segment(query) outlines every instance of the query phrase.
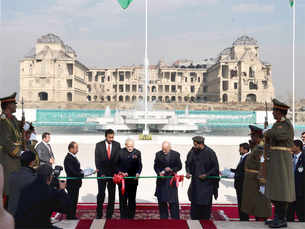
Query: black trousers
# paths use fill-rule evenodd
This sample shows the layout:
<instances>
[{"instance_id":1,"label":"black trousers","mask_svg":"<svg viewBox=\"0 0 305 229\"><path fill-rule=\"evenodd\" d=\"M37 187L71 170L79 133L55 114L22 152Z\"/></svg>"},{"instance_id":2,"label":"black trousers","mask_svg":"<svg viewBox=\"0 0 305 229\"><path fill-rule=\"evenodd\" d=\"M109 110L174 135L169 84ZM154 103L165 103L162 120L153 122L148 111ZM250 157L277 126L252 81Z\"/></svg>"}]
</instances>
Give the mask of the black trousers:
<instances>
[{"instance_id":1,"label":"black trousers","mask_svg":"<svg viewBox=\"0 0 305 229\"><path fill-rule=\"evenodd\" d=\"M114 211L115 195L116 186L110 178L109 180L99 179L98 181L98 186L97 205L97 216L98 218L102 218L103 216L103 206L105 198L105 193L106 187L107 185L108 193L108 204L107 208L106 217L107 219L111 219Z\"/></svg>"},{"instance_id":2,"label":"black trousers","mask_svg":"<svg viewBox=\"0 0 305 229\"><path fill-rule=\"evenodd\" d=\"M171 218L174 219L180 219L179 207L179 203L173 203L163 202L159 202L158 205L159 207L160 219L168 219L169 216L168 211L168 203L169 205Z\"/></svg>"},{"instance_id":3,"label":"black trousers","mask_svg":"<svg viewBox=\"0 0 305 229\"><path fill-rule=\"evenodd\" d=\"M123 196L121 190L121 185L119 186L119 190L120 208L120 218L123 219L133 219L135 215L136 207L136 195L138 184L137 182L129 182L127 181L125 185L125 192Z\"/></svg>"},{"instance_id":4,"label":"black trousers","mask_svg":"<svg viewBox=\"0 0 305 229\"><path fill-rule=\"evenodd\" d=\"M68 183L67 186L68 195L71 203L71 207L69 213L67 215L67 219L71 219L76 217L77 203L78 203L79 193L80 186L79 185L71 184Z\"/></svg>"},{"instance_id":5,"label":"black trousers","mask_svg":"<svg viewBox=\"0 0 305 229\"><path fill-rule=\"evenodd\" d=\"M236 188L237 199L238 205L238 209L240 221L249 221L249 216L246 212L245 214L241 209L242 195L242 188L238 188L237 190Z\"/></svg>"},{"instance_id":6,"label":"black trousers","mask_svg":"<svg viewBox=\"0 0 305 229\"><path fill-rule=\"evenodd\" d=\"M194 220L208 220L210 219L211 211L211 205L199 205L192 203L191 204L191 219Z\"/></svg>"},{"instance_id":7,"label":"black trousers","mask_svg":"<svg viewBox=\"0 0 305 229\"><path fill-rule=\"evenodd\" d=\"M271 201L273 204L275 208L274 215L275 213L275 218L277 218L281 220L284 220L285 222L286 219L288 206L288 202L280 201L275 201L271 200Z\"/></svg>"},{"instance_id":8,"label":"black trousers","mask_svg":"<svg viewBox=\"0 0 305 229\"><path fill-rule=\"evenodd\" d=\"M296 214L300 222L305 222L305 202L304 197L299 198L297 197L295 202L289 203L288 208L287 216L287 220L292 222L293 220L294 222L295 214Z\"/></svg>"}]
</instances>

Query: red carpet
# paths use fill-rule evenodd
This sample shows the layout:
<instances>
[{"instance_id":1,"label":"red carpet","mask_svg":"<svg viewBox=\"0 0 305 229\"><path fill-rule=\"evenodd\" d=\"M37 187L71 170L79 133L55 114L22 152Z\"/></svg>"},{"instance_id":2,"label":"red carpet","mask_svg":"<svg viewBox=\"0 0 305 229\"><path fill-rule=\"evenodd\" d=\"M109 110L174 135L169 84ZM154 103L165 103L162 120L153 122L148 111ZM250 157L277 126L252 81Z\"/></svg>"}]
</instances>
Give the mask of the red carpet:
<instances>
[{"instance_id":1,"label":"red carpet","mask_svg":"<svg viewBox=\"0 0 305 229\"><path fill-rule=\"evenodd\" d=\"M201 220L200 222L201 226L205 229L217 229L217 228L213 222L214 221L205 220Z\"/></svg>"},{"instance_id":2,"label":"red carpet","mask_svg":"<svg viewBox=\"0 0 305 229\"><path fill-rule=\"evenodd\" d=\"M76 228L74 229L89 229L93 221L94 220L80 220L79 223L78 223Z\"/></svg>"},{"instance_id":3,"label":"red carpet","mask_svg":"<svg viewBox=\"0 0 305 229\"><path fill-rule=\"evenodd\" d=\"M142 228L149 229L157 229L155 228L162 229L167 229L171 228L180 229L187 229L188 227L187 222L184 220L107 220L105 224L104 229L123 229L121 228L128 229Z\"/></svg>"},{"instance_id":4,"label":"red carpet","mask_svg":"<svg viewBox=\"0 0 305 229\"><path fill-rule=\"evenodd\" d=\"M225 220L226 217L232 220L238 220L238 210L236 204L214 204L212 208L212 214L211 216L213 220ZM155 219L159 219L158 205L154 203L138 203L137 205L135 219L140 220ZM80 219L94 219L96 214L95 210L96 208L96 204L90 203L82 203L78 205L77 216ZM183 220L190 220L190 204L180 204L180 218ZM120 219L120 213L118 208L118 204L116 204L113 219ZM106 211L106 204L104 207Z\"/></svg>"}]
</instances>

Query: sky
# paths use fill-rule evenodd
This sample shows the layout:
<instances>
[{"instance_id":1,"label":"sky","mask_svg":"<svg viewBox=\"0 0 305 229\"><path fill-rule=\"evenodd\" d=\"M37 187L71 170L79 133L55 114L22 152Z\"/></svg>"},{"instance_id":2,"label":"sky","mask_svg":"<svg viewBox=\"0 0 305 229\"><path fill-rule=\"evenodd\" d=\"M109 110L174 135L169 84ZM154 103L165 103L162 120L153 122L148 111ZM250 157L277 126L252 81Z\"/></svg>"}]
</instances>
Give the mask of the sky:
<instances>
[{"instance_id":1,"label":"sky","mask_svg":"<svg viewBox=\"0 0 305 229\"><path fill-rule=\"evenodd\" d=\"M179 59L186 59L199 60L217 56L224 49L231 46L234 40L243 35L249 35L259 42L261 59L272 64L272 73L276 96L280 98L286 98L292 95L292 11L287 0L148 0L149 4L148 14L148 55L150 64L155 64L161 59L170 64ZM19 62L23 57L35 44L38 38L48 33L53 33L57 35L77 52L79 60L89 67L118 67L124 65L142 64L144 60L145 32L145 0L134 0L127 10L122 10L116 0L1 0L0 61L0 97L19 90ZM295 64L296 94L297 98L305 98L304 80L305 74L304 68L305 58L305 0L296 0L296 45Z\"/></svg>"}]
</instances>

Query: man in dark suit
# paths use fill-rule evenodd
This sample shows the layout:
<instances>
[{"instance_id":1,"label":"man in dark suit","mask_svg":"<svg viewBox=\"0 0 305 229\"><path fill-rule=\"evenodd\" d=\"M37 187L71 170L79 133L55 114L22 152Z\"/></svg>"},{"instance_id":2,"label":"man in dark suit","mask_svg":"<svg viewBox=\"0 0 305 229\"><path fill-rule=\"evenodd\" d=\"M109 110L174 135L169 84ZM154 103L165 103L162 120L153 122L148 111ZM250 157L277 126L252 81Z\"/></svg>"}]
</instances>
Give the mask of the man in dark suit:
<instances>
[{"instance_id":1,"label":"man in dark suit","mask_svg":"<svg viewBox=\"0 0 305 229\"><path fill-rule=\"evenodd\" d=\"M305 222L305 190L305 170L304 172L305 166L305 153L301 151L303 150L303 145L302 141L298 140L294 140L293 155L293 164L295 180L296 201L289 203L287 218L288 221L294 221L294 220L295 213L296 214L300 222Z\"/></svg>"},{"instance_id":2,"label":"man in dark suit","mask_svg":"<svg viewBox=\"0 0 305 229\"><path fill-rule=\"evenodd\" d=\"M70 199L71 203L71 210L67 215L67 219L77 219L76 216L76 212L79 194L79 190L82 184L82 178L84 177L84 173L81 169L80 167L80 163L77 158L76 155L78 152L78 144L75 142L71 142L68 147L69 152L68 153L65 158L64 162L64 166L66 173L67 177L77 177L81 179L68 179L67 182L67 187L68 195Z\"/></svg>"},{"instance_id":3,"label":"man in dark suit","mask_svg":"<svg viewBox=\"0 0 305 229\"><path fill-rule=\"evenodd\" d=\"M179 208L178 192L177 187L175 181L171 186L170 183L171 178L158 178L156 182L156 188L155 195L158 199L159 210L161 219L168 219L168 204L170 208L171 219L180 219ZM179 153L173 150L171 150L171 146L169 142L163 142L161 151L157 152L155 157L154 164L154 169L158 177L159 176L171 176L175 174L182 169L182 165Z\"/></svg>"},{"instance_id":4,"label":"man in dark suit","mask_svg":"<svg viewBox=\"0 0 305 229\"><path fill-rule=\"evenodd\" d=\"M36 156L34 152L30 151L27 151L23 152L20 158L21 164L22 167L17 171L12 173L9 177L10 200L8 204L8 211L14 216L17 209L17 208L21 191L22 191L22 189L34 182L37 176L36 177L36 172L33 168L35 163Z\"/></svg>"},{"instance_id":5,"label":"man in dark suit","mask_svg":"<svg viewBox=\"0 0 305 229\"><path fill-rule=\"evenodd\" d=\"M114 141L114 132L111 128L105 131L105 140L100 142L96 144L95 153L95 162L96 168L98 172L98 177L102 177L107 176L113 177L113 175L119 172L119 152L121 149L120 143ZM112 179L98 179L98 184L97 207L97 214L96 218L98 219L102 218L103 212L103 207L105 196L105 190L107 185L108 193L108 203L106 217L107 219L111 219L114 211L115 193L116 187Z\"/></svg>"},{"instance_id":6,"label":"man in dark suit","mask_svg":"<svg viewBox=\"0 0 305 229\"><path fill-rule=\"evenodd\" d=\"M125 148L121 149L120 154L119 161L119 165L120 173L126 176L139 177L142 170L141 152L134 148L134 141L129 138L125 142ZM123 196L121 186L119 191L120 203L120 215L122 219L126 218L133 219L135 215L136 207L136 195L138 183L138 179L125 179L125 192Z\"/></svg>"},{"instance_id":7,"label":"man in dark suit","mask_svg":"<svg viewBox=\"0 0 305 229\"><path fill-rule=\"evenodd\" d=\"M243 143L239 145L239 150L241 157L236 169L231 169L231 173L232 171L234 174L234 187L236 190L238 206L239 215L240 221L249 221L249 215L241 211L241 205L243 188L243 184L245 172L245 162L247 157L249 153L249 147L250 147L248 143Z\"/></svg>"},{"instance_id":8,"label":"man in dark suit","mask_svg":"<svg viewBox=\"0 0 305 229\"><path fill-rule=\"evenodd\" d=\"M65 193L66 183L64 182L59 182L59 188L55 190L53 186L52 188L50 185L53 178L53 169L49 166L45 164L40 166L37 170L37 177L34 182L30 185L24 188L21 193L17 210L15 216L15 221L16 229L33 228L59 228L52 225L50 219L52 212L68 213L70 208L70 203L69 198L66 192Z\"/></svg>"},{"instance_id":9,"label":"man in dark suit","mask_svg":"<svg viewBox=\"0 0 305 229\"><path fill-rule=\"evenodd\" d=\"M46 164L52 167L55 161L54 155L50 144L49 143L51 138L49 133L46 132L42 134L42 141L36 145L35 149L37 152L39 157L40 165L45 164Z\"/></svg>"}]
</instances>

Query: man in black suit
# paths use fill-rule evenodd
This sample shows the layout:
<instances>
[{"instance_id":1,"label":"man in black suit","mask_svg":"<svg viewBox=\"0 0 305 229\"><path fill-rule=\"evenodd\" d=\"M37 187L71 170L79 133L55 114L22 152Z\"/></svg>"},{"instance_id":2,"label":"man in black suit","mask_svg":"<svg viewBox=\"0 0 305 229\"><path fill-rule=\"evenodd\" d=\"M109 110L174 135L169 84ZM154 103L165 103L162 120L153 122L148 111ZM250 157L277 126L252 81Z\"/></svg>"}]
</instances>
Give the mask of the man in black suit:
<instances>
[{"instance_id":1,"label":"man in black suit","mask_svg":"<svg viewBox=\"0 0 305 229\"><path fill-rule=\"evenodd\" d=\"M250 147L248 143L241 143L239 147L240 157L241 155L240 160L238 164L236 169L231 169L231 173L232 171L234 174L234 187L236 190L238 206L239 215L240 221L249 221L249 215L241 211L241 205L243 188L243 184L245 172L245 162L247 157L249 153L249 149Z\"/></svg>"},{"instance_id":2,"label":"man in black suit","mask_svg":"<svg viewBox=\"0 0 305 229\"><path fill-rule=\"evenodd\" d=\"M142 170L141 152L134 148L134 141L129 138L125 142L125 148L121 149L120 154L119 165L120 173L126 176L139 177ZM138 183L138 179L125 179L125 192L123 196L121 186L119 191L120 203L120 216L123 220L125 218L133 219L135 215L136 205L136 195Z\"/></svg>"},{"instance_id":3,"label":"man in black suit","mask_svg":"<svg viewBox=\"0 0 305 229\"><path fill-rule=\"evenodd\" d=\"M107 176L113 177L113 175L119 172L119 152L121 149L120 143L114 141L114 132L111 128L105 131L105 140L100 142L96 144L95 153L95 162L96 168L98 172L98 176L101 177ZM116 187L112 179L98 179L98 184L97 207L97 214L96 218L98 219L102 218L103 212L103 207L105 196L105 190L107 185L108 193L108 203L106 217L107 219L111 219L113 214L114 209L115 197L115 193Z\"/></svg>"},{"instance_id":4,"label":"man in black suit","mask_svg":"<svg viewBox=\"0 0 305 229\"><path fill-rule=\"evenodd\" d=\"M78 152L78 144L75 142L71 142L68 147L69 152L68 153L65 158L64 162L64 166L67 177L77 177L81 179L68 179L67 182L67 187L68 195L70 199L71 203L71 210L67 215L67 219L77 219L76 216L76 212L79 194L79 190L82 184L82 178L84 177L84 173L81 169L80 167L80 163L77 158L76 155Z\"/></svg>"},{"instance_id":5,"label":"man in black suit","mask_svg":"<svg viewBox=\"0 0 305 229\"><path fill-rule=\"evenodd\" d=\"M34 152L30 151L24 151L20 157L21 165L22 167L17 171L12 173L9 177L10 200L8 204L8 211L13 215L15 215L17 208L21 191L27 186L34 182L35 178L37 177L36 172L33 167L35 162L36 156Z\"/></svg>"},{"instance_id":6,"label":"man in black suit","mask_svg":"<svg viewBox=\"0 0 305 229\"><path fill-rule=\"evenodd\" d=\"M170 208L170 214L172 219L180 219L179 208L178 191L175 181L171 186L170 183L171 178L158 178L156 182L156 188L155 195L158 199L159 210L161 219L168 219L168 204ZM154 164L154 169L158 177L159 176L171 176L173 175L182 169L182 164L180 158L180 154L172 149L170 143L165 141L162 145L162 150L156 153Z\"/></svg>"},{"instance_id":7,"label":"man in black suit","mask_svg":"<svg viewBox=\"0 0 305 229\"><path fill-rule=\"evenodd\" d=\"M23 189L21 193L17 209L15 216L15 221L16 229L33 228L59 228L53 225L52 226L50 219L52 212L68 213L70 208L70 203L69 198L66 192L65 193L66 183L64 182L59 182L59 186L57 190L50 186L51 182L53 178L53 169L48 165L45 164L40 166L37 170L37 177L34 182Z\"/></svg>"},{"instance_id":8,"label":"man in black suit","mask_svg":"<svg viewBox=\"0 0 305 229\"><path fill-rule=\"evenodd\" d=\"M305 153L301 151L303 150L303 145L302 141L298 140L294 140L293 155L293 164L295 180L296 201L293 202L289 204L287 216L287 220L290 221L294 221L295 212L300 222L305 222L305 190L305 171L304 173L305 165Z\"/></svg>"}]
</instances>

